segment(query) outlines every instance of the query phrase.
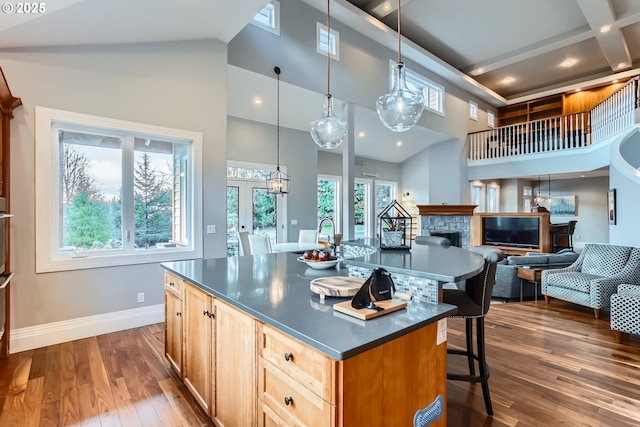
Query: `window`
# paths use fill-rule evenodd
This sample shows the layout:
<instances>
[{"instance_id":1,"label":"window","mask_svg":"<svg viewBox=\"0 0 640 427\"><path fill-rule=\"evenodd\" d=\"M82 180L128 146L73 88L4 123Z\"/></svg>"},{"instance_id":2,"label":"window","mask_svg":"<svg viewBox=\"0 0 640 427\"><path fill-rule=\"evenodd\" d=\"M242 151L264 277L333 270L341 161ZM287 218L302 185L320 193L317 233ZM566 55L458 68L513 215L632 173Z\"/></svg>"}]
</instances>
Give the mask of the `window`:
<instances>
[{"instance_id":1,"label":"window","mask_svg":"<svg viewBox=\"0 0 640 427\"><path fill-rule=\"evenodd\" d=\"M330 36L328 32L326 26L318 22L316 24L316 38L317 52L323 55L327 55L327 53L330 53L332 59L338 60L340 59L339 52L339 33L332 28Z\"/></svg>"},{"instance_id":2,"label":"window","mask_svg":"<svg viewBox=\"0 0 640 427\"><path fill-rule=\"evenodd\" d=\"M202 134L36 107L36 231L39 240L36 249L36 273L196 258L202 256L200 181L200 165L194 159L200 159Z\"/></svg>"},{"instance_id":3,"label":"window","mask_svg":"<svg viewBox=\"0 0 640 427\"><path fill-rule=\"evenodd\" d=\"M499 185L495 184L490 184L487 188L487 212L499 212L499 205L500 201L499 197L500 189Z\"/></svg>"},{"instance_id":4,"label":"window","mask_svg":"<svg viewBox=\"0 0 640 427\"><path fill-rule=\"evenodd\" d=\"M376 184L376 196L375 200L376 208L376 217L386 207L390 204L396 199L397 183L393 182L377 181Z\"/></svg>"},{"instance_id":5,"label":"window","mask_svg":"<svg viewBox=\"0 0 640 427\"><path fill-rule=\"evenodd\" d=\"M427 79L415 72L405 67L405 76L407 85L415 90L422 90L425 101L424 108L433 112L444 115L444 87L437 84ZM390 85L392 88L394 81L393 82L394 75L393 70L396 66L396 62L390 61Z\"/></svg>"},{"instance_id":6,"label":"window","mask_svg":"<svg viewBox=\"0 0 640 427\"><path fill-rule=\"evenodd\" d=\"M372 234L371 193L371 187L372 181L367 179L362 179L356 178L355 181L354 213L355 217L354 228L354 238L359 239L371 236L376 234Z\"/></svg>"},{"instance_id":7,"label":"window","mask_svg":"<svg viewBox=\"0 0 640 427\"><path fill-rule=\"evenodd\" d=\"M533 195L532 188L529 186L524 186L522 187L523 193L522 192L523 198L523 211L526 212L531 212Z\"/></svg>"},{"instance_id":8,"label":"window","mask_svg":"<svg viewBox=\"0 0 640 427\"><path fill-rule=\"evenodd\" d=\"M479 181L475 181L471 183L471 204L477 205L476 212L485 212L485 199L486 185Z\"/></svg>"},{"instance_id":9,"label":"window","mask_svg":"<svg viewBox=\"0 0 640 427\"><path fill-rule=\"evenodd\" d=\"M254 17L252 21L250 21L251 24L277 35L280 36L280 3L276 0L272 0L259 12Z\"/></svg>"},{"instance_id":10,"label":"window","mask_svg":"<svg viewBox=\"0 0 640 427\"><path fill-rule=\"evenodd\" d=\"M495 115L493 112L489 111L487 111L488 126L493 128L494 126L495 128Z\"/></svg>"},{"instance_id":11,"label":"window","mask_svg":"<svg viewBox=\"0 0 640 427\"><path fill-rule=\"evenodd\" d=\"M478 119L478 104L474 102L470 101L469 104L469 109L470 119L477 121Z\"/></svg>"}]
</instances>

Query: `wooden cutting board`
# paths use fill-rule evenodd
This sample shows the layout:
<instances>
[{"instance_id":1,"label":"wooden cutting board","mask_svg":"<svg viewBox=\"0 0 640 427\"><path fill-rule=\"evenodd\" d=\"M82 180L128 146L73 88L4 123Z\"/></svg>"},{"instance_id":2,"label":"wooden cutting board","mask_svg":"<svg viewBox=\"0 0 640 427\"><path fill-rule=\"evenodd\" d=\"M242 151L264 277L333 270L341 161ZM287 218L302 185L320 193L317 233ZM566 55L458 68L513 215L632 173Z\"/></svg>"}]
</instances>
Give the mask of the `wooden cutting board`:
<instances>
[{"instance_id":1,"label":"wooden cutting board","mask_svg":"<svg viewBox=\"0 0 640 427\"><path fill-rule=\"evenodd\" d=\"M314 279L310 282L310 288L312 292L319 294L321 299L328 297L353 297L362 286L366 279L346 276L328 276Z\"/></svg>"},{"instance_id":2,"label":"wooden cutting board","mask_svg":"<svg viewBox=\"0 0 640 427\"><path fill-rule=\"evenodd\" d=\"M404 308L407 306L407 302L395 299L387 300L376 302L375 305L384 309L379 311L377 310L364 308L362 309L356 309L351 306L351 300L338 303L333 305L334 310L360 319L367 320L387 314Z\"/></svg>"}]
</instances>

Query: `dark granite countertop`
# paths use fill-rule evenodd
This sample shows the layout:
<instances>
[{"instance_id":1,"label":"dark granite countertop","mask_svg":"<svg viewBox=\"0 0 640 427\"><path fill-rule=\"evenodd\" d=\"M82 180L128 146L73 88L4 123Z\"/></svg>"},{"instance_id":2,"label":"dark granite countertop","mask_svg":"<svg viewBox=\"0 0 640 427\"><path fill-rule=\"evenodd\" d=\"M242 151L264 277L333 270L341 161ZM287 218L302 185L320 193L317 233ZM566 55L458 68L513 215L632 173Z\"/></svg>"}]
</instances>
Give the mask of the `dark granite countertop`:
<instances>
[{"instance_id":1,"label":"dark granite countertop","mask_svg":"<svg viewBox=\"0 0 640 427\"><path fill-rule=\"evenodd\" d=\"M344 260L344 264L365 267L382 267L393 273L397 273L436 280L440 282L457 282L473 276L483 270L485 260L479 255L468 250L453 246L446 247L435 244L417 244L413 241L411 250L388 250L380 251L377 239L359 239L342 242L346 245L363 246L368 246L378 249L374 253L361 257Z\"/></svg>"},{"instance_id":2,"label":"dark granite countertop","mask_svg":"<svg viewBox=\"0 0 640 427\"><path fill-rule=\"evenodd\" d=\"M346 359L425 326L454 313L457 307L446 304L429 304L411 300L405 309L365 321L334 311L332 305L345 300L344 298L327 298L324 302L308 288L312 279L332 275L347 275L347 269L313 270L297 260L299 255L288 253L276 253L268 255L246 256L162 263L162 267L176 274L216 297L238 308L252 316L310 345L337 360Z\"/></svg>"}]
</instances>

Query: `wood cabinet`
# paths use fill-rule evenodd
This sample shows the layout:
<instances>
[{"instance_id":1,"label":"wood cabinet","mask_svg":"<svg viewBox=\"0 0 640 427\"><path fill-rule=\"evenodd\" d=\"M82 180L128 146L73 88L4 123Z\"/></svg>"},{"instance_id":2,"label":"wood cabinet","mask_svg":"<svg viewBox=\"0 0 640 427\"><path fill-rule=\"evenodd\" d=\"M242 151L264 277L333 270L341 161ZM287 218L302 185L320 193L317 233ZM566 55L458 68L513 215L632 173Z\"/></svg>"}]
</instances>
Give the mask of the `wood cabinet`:
<instances>
[{"instance_id":1,"label":"wood cabinet","mask_svg":"<svg viewBox=\"0 0 640 427\"><path fill-rule=\"evenodd\" d=\"M417 409L425 408L438 394L446 396L446 341L437 344L438 323L432 323L344 360L337 360L282 331L261 321L232 305L206 292L187 281L183 281L184 384L218 427L248 426L275 427L291 426L336 427L375 425L409 425ZM447 426L445 415L432 427ZM165 292L174 296L175 288L170 286ZM172 352L167 348L167 358Z\"/></svg>"},{"instance_id":2,"label":"wood cabinet","mask_svg":"<svg viewBox=\"0 0 640 427\"><path fill-rule=\"evenodd\" d=\"M164 277L165 324L165 353L168 360L172 367L181 378L183 377L183 353L184 349L183 342L183 315L184 285L183 281L171 273L165 272Z\"/></svg>"},{"instance_id":3,"label":"wood cabinet","mask_svg":"<svg viewBox=\"0 0 640 427\"><path fill-rule=\"evenodd\" d=\"M213 297L195 286L187 284L184 294L184 342L185 346L184 353L184 384L207 414L212 418L216 415L213 410L212 399L215 394L213 378L213 346L215 338L213 324L215 320L213 301Z\"/></svg>"},{"instance_id":4,"label":"wood cabinet","mask_svg":"<svg viewBox=\"0 0 640 427\"><path fill-rule=\"evenodd\" d=\"M0 197L6 198L6 210L10 213L10 121L13 117L13 110L22 105L20 98L14 97L11 93L3 72L0 67ZM10 299L10 282L11 276L10 249L9 218L3 221L4 232L0 234L5 237L0 243L3 249L4 259L0 260L0 264L4 264L5 270L0 272L0 358L5 358L9 356L10 327L10 310L11 306Z\"/></svg>"},{"instance_id":5,"label":"wood cabinet","mask_svg":"<svg viewBox=\"0 0 640 427\"><path fill-rule=\"evenodd\" d=\"M214 302L216 316L215 325L215 388L217 392L215 399L215 419L220 426L256 426L256 320L217 298Z\"/></svg>"},{"instance_id":6,"label":"wood cabinet","mask_svg":"<svg viewBox=\"0 0 640 427\"><path fill-rule=\"evenodd\" d=\"M483 218L490 217L514 217L539 218L538 237L538 247L534 248L510 246L495 246L506 254L519 255L524 255L528 252L540 252L544 253L551 252L552 247L550 233L550 212L520 212L492 213L487 212L483 213L477 213L471 216L470 225L470 243L471 247L484 245L483 237L485 234Z\"/></svg>"}]
</instances>

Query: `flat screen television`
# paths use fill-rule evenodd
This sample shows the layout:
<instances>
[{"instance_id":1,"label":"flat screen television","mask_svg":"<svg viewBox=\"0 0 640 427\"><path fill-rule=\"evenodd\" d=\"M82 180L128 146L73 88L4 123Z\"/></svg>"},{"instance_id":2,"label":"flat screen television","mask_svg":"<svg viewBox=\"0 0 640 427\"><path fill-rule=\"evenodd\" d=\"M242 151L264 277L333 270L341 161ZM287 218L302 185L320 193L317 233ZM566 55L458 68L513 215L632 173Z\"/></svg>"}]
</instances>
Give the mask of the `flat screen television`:
<instances>
[{"instance_id":1,"label":"flat screen television","mask_svg":"<svg viewBox=\"0 0 640 427\"><path fill-rule=\"evenodd\" d=\"M483 217L483 245L489 245L519 247L537 249L539 248L539 233L540 221L538 217Z\"/></svg>"}]
</instances>

